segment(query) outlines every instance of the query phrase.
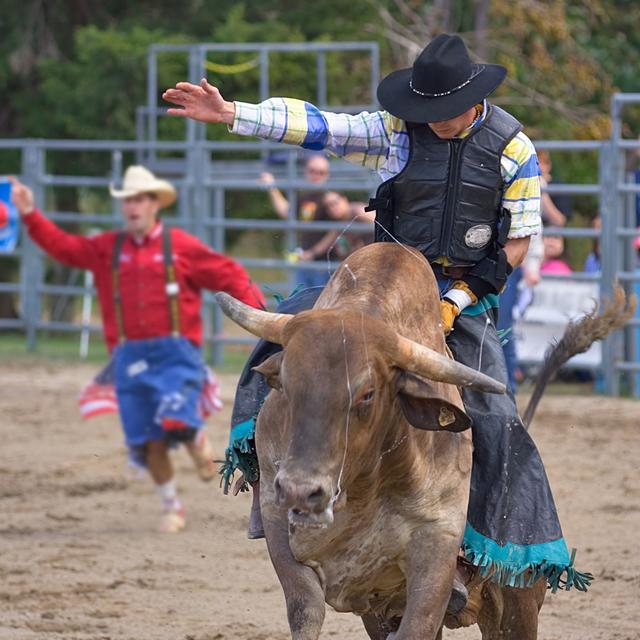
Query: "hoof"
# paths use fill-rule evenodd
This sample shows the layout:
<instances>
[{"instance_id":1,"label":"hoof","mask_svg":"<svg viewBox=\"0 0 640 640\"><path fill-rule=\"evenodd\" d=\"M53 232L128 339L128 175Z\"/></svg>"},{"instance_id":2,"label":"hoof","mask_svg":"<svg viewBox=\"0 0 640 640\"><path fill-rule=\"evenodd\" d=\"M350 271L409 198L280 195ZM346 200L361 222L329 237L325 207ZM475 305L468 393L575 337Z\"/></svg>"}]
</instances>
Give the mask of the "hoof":
<instances>
[{"instance_id":1,"label":"hoof","mask_svg":"<svg viewBox=\"0 0 640 640\"><path fill-rule=\"evenodd\" d=\"M261 539L265 537L261 514L259 498L259 483L252 483L253 491L253 497L249 520L247 535L248 539Z\"/></svg>"},{"instance_id":2,"label":"hoof","mask_svg":"<svg viewBox=\"0 0 640 640\"><path fill-rule=\"evenodd\" d=\"M447 614L452 615L456 615L464 610L468 601L468 592L466 586L456 578L454 581L449 602L446 611Z\"/></svg>"}]
</instances>

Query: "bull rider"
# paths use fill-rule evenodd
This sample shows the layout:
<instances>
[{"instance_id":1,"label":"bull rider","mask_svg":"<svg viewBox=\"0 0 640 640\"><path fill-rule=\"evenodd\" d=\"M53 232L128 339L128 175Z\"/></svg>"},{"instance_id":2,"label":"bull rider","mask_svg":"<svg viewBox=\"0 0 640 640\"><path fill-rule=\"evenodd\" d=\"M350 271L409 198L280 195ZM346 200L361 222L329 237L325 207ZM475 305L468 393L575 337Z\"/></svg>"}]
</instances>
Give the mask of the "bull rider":
<instances>
[{"instance_id":1,"label":"bull rider","mask_svg":"<svg viewBox=\"0 0 640 640\"><path fill-rule=\"evenodd\" d=\"M383 110L352 115L324 112L306 101L277 97L258 104L225 101L219 90L203 79L199 85L181 82L164 93L164 99L178 106L168 113L211 123L226 123L232 133L263 138L331 153L376 171L383 181L369 206L376 211L376 242L398 242L418 249L431 263L440 287L442 326L455 359L507 384L507 372L496 325L498 296L513 269L522 264L532 235L540 233L540 181L536 152L519 121L487 99L506 78L506 67L472 61L461 37L442 33L429 43L410 68L396 70L381 80L376 93ZM502 396L464 390L464 405L472 421L474 453L467 525L448 612L458 613L466 604L468 579L477 570L503 585L525 586L525 576L545 576L551 588L586 589L592 576L576 572L567 549L542 461L520 418L512 393ZM242 380L235 406L251 395ZM244 416L257 414L256 405L244 409ZM304 304L313 304L315 297L307 294Z\"/></svg>"}]
</instances>

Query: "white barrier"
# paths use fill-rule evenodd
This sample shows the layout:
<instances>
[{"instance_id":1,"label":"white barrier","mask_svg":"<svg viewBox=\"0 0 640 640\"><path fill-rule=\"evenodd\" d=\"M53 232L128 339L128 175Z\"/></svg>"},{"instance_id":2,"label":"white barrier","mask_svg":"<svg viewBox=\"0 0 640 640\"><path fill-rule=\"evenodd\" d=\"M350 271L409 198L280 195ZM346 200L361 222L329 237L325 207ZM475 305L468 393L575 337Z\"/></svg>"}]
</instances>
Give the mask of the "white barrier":
<instances>
[{"instance_id":1,"label":"white barrier","mask_svg":"<svg viewBox=\"0 0 640 640\"><path fill-rule=\"evenodd\" d=\"M534 364L542 362L546 350L550 343L561 338L569 320L573 320L592 310L599 298L599 287L596 283L554 279L542 282L533 289L533 301L515 323L516 347L519 361L525 364ZM600 366L602 359L601 343L597 342L586 353L577 355L568 362L574 368L595 368Z\"/></svg>"}]
</instances>

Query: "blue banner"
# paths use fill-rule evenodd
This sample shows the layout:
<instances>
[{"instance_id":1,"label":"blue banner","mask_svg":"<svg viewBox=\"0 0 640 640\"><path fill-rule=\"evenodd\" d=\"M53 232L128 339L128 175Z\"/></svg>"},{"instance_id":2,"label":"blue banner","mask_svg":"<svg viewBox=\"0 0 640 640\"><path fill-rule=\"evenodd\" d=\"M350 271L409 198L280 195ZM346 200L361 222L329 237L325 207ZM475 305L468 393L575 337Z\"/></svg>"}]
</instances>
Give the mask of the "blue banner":
<instances>
[{"instance_id":1,"label":"blue banner","mask_svg":"<svg viewBox=\"0 0 640 640\"><path fill-rule=\"evenodd\" d=\"M19 214L17 210L10 200L11 187L11 183L6 180L0 179L0 253L8 253L14 250L17 243L19 232Z\"/></svg>"}]
</instances>

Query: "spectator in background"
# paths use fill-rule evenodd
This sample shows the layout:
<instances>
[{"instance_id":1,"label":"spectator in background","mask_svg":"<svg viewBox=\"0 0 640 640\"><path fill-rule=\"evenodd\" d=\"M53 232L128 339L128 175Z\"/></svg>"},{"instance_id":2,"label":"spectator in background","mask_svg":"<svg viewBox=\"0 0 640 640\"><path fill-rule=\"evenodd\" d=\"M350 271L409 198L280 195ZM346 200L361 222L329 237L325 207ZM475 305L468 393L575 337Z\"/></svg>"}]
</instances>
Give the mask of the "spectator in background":
<instances>
[{"instance_id":1,"label":"spectator in background","mask_svg":"<svg viewBox=\"0 0 640 640\"><path fill-rule=\"evenodd\" d=\"M545 235L543 239L544 245L544 257L540 269L541 274L567 275L573 272L566 260L564 240L561 236Z\"/></svg>"},{"instance_id":2,"label":"spectator in background","mask_svg":"<svg viewBox=\"0 0 640 640\"><path fill-rule=\"evenodd\" d=\"M516 334L514 330L514 317L524 303L525 307L532 299L532 289L540 280L540 268L544 253L544 247L541 234L532 236L526 258L521 267L516 268L509 277L506 285L500 296L498 320L496 326L501 333L502 348L504 353L510 390L515 394L517 389L517 384L522 376L520 371L517 353ZM555 226L565 226L567 218L554 203L548 193L541 190L541 215L543 223ZM552 178L551 173L552 164L548 152L542 150L537 152L540 175L540 183L541 189L545 189Z\"/></svg>"},{"instance_id":3,"label":"spectator in background","mask_svg":"<svg viewBox=\"0 0 640 640\"><path fill-rule=\"evenodd\" d=\"M501 332L502 346L506 364L510 389L515 394L522 375L520 371L517 350L516 334L514 330L514 324L517 320L515 316L520 314L516 311L531 303L533 287L540 282L540 268L544 253L544 247L541 235L532 236L526 257L521 267L516 268L508 279L506 287L500 295L499 311L497 329Z\"/></svg>"},{"instance_id":4,"label":"spectator in background","mask_svg":"<svg viewBox=\"0 0 640 640\"><path fill-rule=\"evenodd\" d=\"M565 226L566 224L568 215L556 205L546 190L549 184L552 180L552 173L551 175L552 164L550 156L548 152L543 150L538 152L538 161L540 169L541 201L541 212L543 224L550 226ZM565 211L570 211L570 206L567 200L563 205ZM557 198L558 202L562 199Z\"/></svg>"},{"instance_id":5,"label":"spectator in background","mask_svg":"<svg viewBox=\"0 0 640 640\"><path fill-rule=\"evenodd\" d=\"M373 225L375 218L375 212L365 212L365 203L357 201L350 202L346 196L334 191L329 191L323 196L322 204L331 220L338 221L348 224L352 222L359 223L373 223L369 232L344 230L341 232L337 230L333 232L332 249L332 257L337 260L342 260L358 249L374 241Z\"/></svg>"},{"instance_id":6,"label":"spectator in background","mask_svg":"<svg viewBox=\"0 0 640 640\"><path fill-rule=\"evenodd\" d=\"M329 280L329 272L325 269L320 270L305 268L304 263L326 261L328 249L335 238L332 231L301 231L298 236L299 240L299 246L296 252L298 263L295 275L297 285L302 283L305 287L322 286ZM307 182L313 187L299 194L298 201L298 220L306 222L328 221L330 219L321 203L325 193L323 186L329 177L329 160L323 155L313 155L307 159L304 170L304 176ZM290 203L284 195L275 185L275 178L271 173L265 172L261 174L261 182L268 187L269 196L274 210L280 218L287 219L290 214Z\"/></svg>"},{"instance_id":7,"label":"spectator in background","mask_svg":"<svg viewBox=\"0 0 640 640\"><path fill-rule=\"evenodd\" d=\"M584 272L587 273L596 274L600 272L601 268L600 245L600 239L597 237L593 239L593 245L591 253L587 257L584 264ZM601 230L601 219L598 215L592 222L592 227L597 230Z\"/></svg>"}]
</instances>

